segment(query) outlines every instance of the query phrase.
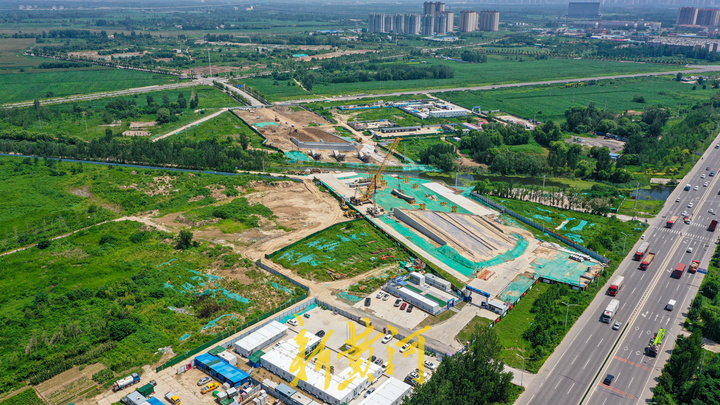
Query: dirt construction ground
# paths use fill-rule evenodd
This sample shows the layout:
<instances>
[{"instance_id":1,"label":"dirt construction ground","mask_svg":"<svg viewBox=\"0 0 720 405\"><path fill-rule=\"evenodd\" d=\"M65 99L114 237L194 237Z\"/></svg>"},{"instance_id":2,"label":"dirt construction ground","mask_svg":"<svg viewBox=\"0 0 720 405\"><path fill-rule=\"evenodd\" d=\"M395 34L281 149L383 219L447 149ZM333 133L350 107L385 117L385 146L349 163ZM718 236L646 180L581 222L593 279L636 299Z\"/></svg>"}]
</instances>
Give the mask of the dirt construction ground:
<instances>
[{"instance_id":1,"label":"dirt construction ground","mask_svg":"<svg viewBox=\"0 0 720 405\"><path fill-rule=\"evenodd\" d=\"M291 136L303 142L347 143L347 141L334 135L335 128L323 119L308 111L303 110L295 111L287 107L274 107L272 108L260 108L253 110L235 110L235 114L248 124L255 126L262 135L268 139L268 145L276 147L284 151L291 151L299 149L291 140ZM332 150L318 150L321 156L320 161L336 161L330 155ZM342 152L346 154L344 161L360 163L356 152ZM257 126L258 123L273 123L268 125Z\"/></svg>"}]
</instances>

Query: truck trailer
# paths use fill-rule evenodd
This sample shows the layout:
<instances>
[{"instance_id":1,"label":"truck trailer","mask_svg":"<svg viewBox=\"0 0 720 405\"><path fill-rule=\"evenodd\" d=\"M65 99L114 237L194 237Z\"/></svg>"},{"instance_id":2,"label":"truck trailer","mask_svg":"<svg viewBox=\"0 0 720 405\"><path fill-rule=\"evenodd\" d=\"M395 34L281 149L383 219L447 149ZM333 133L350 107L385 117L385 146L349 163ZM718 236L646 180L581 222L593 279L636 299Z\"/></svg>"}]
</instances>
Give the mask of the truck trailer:
<instances>
[{"instance_id":1,"label":"truck trailer","mask_svg":"<svg viewBox=\"0 0 720 405\"><path fill-rule=\"evenodd\" d=\"M601 316L601 321L605 323L610 323L613 318L615 315L619 306L619 301L616 299L612 299L614 300L611 300L606 309Z\"/></svg>"},{"instance_id":2,"label":"truck trailer","mask_svg":"<svg viewBox=\"0 0 720 405\"><path fill-rule=\"evenodd\" d=\"M679 263L676 267L672 274L672 277L679 279L685 271L686 265L682 263Z\"/></svg>"},{"instance_id":3,"label":"truck trailer","mask_svg":"<svg viewBox=\"0 0 720 405\"><path fill-rule=\"evenodd\" d=\"M617 276L613 281L610 286L608 291L608 295L612 296L616 296L618 292L622 286L624 282L624 277L622 276Z\"/></svg>"},{"instance_id":4,"label":"truck trailer","mask_svg":"<svg viewBox=\"0 0 720 405\"><path fill-rule=\"evenodd\" d=\"M663 341L664 337L666 331L664 329L660 328L658 333L655 334L653 338L649 342L646 348L646 353L651 357L656 357L661 346Z\"/></svg>"},{"instance_id":5,"label":"truck trailer","mask_svg":"<svg viewBox=\"0 0 720 405\"><path fill-rule=\"evenodd\" d=\"M708 229L710 232L714 232L718 223L718 221L716 220L712 220L708 228Z\"/></svg>"},{"instance_id":6,"label":"truck trailer","mask_svg":"<svg viewBox=\"0 0 720 405\"><path fill-rule=\"evenodd\" d=\"M679 216L673 216L667 221L666 226L668 228L672 228L676 221L677 221L678 217Z\"/></svg>"},{"instance_id":7,"label":"truck trailer","mask_svg":"<svg viewBox=\"0 0 720 405\"><path fill-rule=\"evenodd\" d=\"M692 274L696 273L700 263L698 260L692 260L691 264L688 269L688 273Z\"/></svg>"},{"instance_id":8,"label":"truck trailer","mask_svg":"<svg viewBox=\"0 0 720 405\"><path fill-rule=\"evenodd\" d=\"M640 269L645 270L648 268L648 267L652 262L653 261L656 254L651 252L652 253L649 253L641 263L640 265Z\"/></svg>"},{"instance_id":9,"label":"truck trailer","mask_svg":"<svg viewBox=\"0 0 720 405\"><path fill-rule=\"evenodd\" d=\"M643 242L635 253L634 256L634 260L638 261L642 260L643 256L647 253L649 246L649 242L645 241L646 242Z\"/></svg>"},{"instance_id":10,"label":"truck trailer","mask_svg":"<svg viewBox=\"0 0 720 405\"><path fill-rule=\"evenodd\" d=\"M132 373L131 375L116 381L113 385L112 390L116 392L139 382L140 382L140 376L136 373Z\"/></svg>"}]
</instances>

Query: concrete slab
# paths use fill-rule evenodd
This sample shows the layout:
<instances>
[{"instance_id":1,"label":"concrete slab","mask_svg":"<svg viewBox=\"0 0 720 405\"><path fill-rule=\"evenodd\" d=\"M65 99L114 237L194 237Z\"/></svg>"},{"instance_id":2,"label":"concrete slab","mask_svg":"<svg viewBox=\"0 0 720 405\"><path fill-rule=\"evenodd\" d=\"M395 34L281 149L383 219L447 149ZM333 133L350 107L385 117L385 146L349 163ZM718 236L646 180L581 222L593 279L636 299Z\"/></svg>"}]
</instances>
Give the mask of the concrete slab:
<instances>
[{"instance_id":1,"label":"concrete slab","mask_svg":"<svg viewBox=\"0 0 720 405\"><path fill-rule=\"evenodd\" d=\"M474 214L483 216L497 214L497 212L479 204L460 194L455 193L455 191L439 183L432 182L421 185L424 187L442 196L456 204L457 206L462 207Z\"/></svg>"},{"instance_id":2,"label":"concrete slab","mask_svg":"<svg viewBox=\"0 0 720 405\"><path fill-rule=\"evenodd\" d=\"M379 290L378 290L367 296L371 297L371 305L368 307L364 306L364 299L352 306L386 320L392 324L400 325L409 329L414 329L416 326L430 315L418 308L416 306L411 313L407 313L406 310L401 311L398 307L394 307L394 303L397 298L391 294L387 301L383 301L375 298Z\"/></svg>"}]
</instances>

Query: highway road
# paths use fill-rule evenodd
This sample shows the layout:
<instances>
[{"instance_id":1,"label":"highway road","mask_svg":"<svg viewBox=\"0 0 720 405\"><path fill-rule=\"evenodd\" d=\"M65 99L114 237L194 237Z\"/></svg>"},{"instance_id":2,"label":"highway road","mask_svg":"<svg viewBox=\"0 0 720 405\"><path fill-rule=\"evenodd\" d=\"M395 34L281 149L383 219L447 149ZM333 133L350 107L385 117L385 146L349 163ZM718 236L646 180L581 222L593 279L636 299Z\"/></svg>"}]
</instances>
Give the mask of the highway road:
<instances>
[{"instance_id":1,"label":"highway road","mask_svg":"<svg viewBox=\"0 0 720 405\"><path fill-rule=\"evenodd\" d=\"M648 403L660 372L669 356L687 313L704 275L684 273L680 279L671 278L672 271L678 263L690 264L692 260L700 260L702 268L706 268L716 246L717 235L707 230L710 221L720 217L709 213L711 208L717 211L720 207L720 171L713 177L709 176L711 170L720 168L720 149L713 149L720 140L720 134L693 168L673 192L656 218L650 221L644 235L656 257L647 270L639 270L639 261L632 260L632 256L643 240L628 248L628 254L612 277L578 320L535 378L533 383L515 404L633 404ZM657 358L645 355L645 347L660 327L669 330ZM620 300L620 307L611 323L603 323L598 319L612 298ZM618 276L625 276L624 284L616 297L610 297L606 293L611 281ZM684 224L681 216L672 228L666 228L667 219L686 210L692 217L691 224ZM665 306L671 298L677 302L674 311L665 311ZM615 378L610 387L603 384L606 374L613 374ZM622 321L620 331L612 330L612 323ZM683 191L686 184L692 184L690 191ZM720 226L716 232L720 236Z\"/></svg>"}]
</instances>

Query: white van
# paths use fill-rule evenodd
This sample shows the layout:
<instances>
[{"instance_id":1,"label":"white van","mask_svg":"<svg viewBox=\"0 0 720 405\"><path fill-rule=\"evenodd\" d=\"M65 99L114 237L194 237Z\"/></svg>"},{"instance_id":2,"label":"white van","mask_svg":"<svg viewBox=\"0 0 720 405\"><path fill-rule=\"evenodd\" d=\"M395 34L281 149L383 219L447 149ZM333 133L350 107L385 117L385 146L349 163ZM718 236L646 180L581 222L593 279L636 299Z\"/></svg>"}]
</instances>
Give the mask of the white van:
<instances>
[{"instance_id":1,"label":"white van","mask_svg":"<svg viewBox=\"0 0 720 405\"><path fill-rule=\"evenodd\" d=\"M673 310L676 303L676 301L674 300L669 300L669 301L665 307L665 310L671 311Z\"/></svg>"}]
</instances>

